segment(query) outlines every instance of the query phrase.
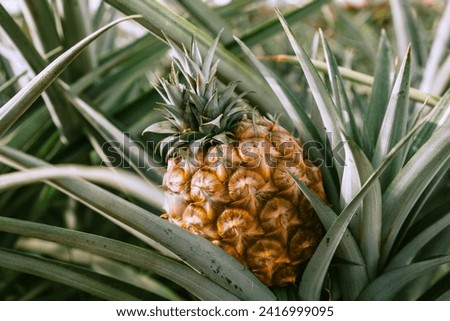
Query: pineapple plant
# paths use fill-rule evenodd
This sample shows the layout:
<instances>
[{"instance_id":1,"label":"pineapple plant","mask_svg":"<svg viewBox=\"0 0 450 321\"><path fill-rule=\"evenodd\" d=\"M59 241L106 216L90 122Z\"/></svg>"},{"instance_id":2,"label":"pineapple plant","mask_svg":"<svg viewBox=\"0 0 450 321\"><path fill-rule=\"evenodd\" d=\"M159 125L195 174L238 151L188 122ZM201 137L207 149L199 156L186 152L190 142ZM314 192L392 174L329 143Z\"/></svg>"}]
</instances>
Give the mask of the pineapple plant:
<instances>
[{"instance_id":1,"label":"pineapple plant","mask_svg":"<svg viewBox=\"0 0 450 321\"><path fill-rule=\"evenodd\" d=\"M11 13L0 0L0 79L5 80L0 91L0 298L12 300L40 299L186 300L435 300L449 300L449 176L450 156L449 88L448 27L450 4L424 8L416 1L386 1L376 19L370 7L347 11L328 0L315 0L303 7L283 8L283 14L245 1L234 1L223 7L211 8L201 1L173 1L103 0L95 9L86 1L23 1L19 12ZM136 33L107 24L120 14L131 15L142 28ZM155 151L149 143L161 137L157 133L166 135ZM161 99L166 119L161 122L161 110L154 108ZM168 74L169 78L153 89L158 77ZM167 161L167 169L161 170L160 153ZM194 36L196 40L189 50L183 48ZM173 59L165 60L168 46ZM416 9L429 14L416 16Z\"/></svg>"},{"instance_id":2,"label":"pineapple plant","mask_svg":"<svg viewBox=\"0 0 450 321\"><path fill-rule=\"evenodd\" d=\"M274 121L262 116L245 104L240 95L233 95L237 83L231 83L220 93L217 78L217 64L212 61L218 37L204 60L200 55L196 41L192 42L191 51L182 50L171 43L171 47L179 54L172 69L169 80L161 80L160 94L164 97L163 110L166 120L152 124L145 131L171 134L160 142L160 146L168 161L167 171L163 179L163 188L166 193L165 218L181 227L204 237L225 250L253 272L268 286L281 286L296 282L300 265L305 264L317 246L323 234L323 229L308 200L302 194L286 170L290 170L323 200L325 199L320 169L303 157L303 151L300 142L285 129ZM181 83L177 71L184 76L186 84Z\"/></svg>"}]
</instances>

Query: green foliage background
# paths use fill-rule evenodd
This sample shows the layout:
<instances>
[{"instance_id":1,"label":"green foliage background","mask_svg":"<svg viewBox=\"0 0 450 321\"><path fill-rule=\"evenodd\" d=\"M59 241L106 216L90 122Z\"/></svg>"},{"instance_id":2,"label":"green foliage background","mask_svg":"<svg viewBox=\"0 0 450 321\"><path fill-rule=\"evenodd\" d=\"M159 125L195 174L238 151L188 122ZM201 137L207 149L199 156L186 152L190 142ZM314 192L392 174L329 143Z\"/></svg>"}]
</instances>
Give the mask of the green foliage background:
<instances>
[{"instance_id":1,"label":"green foliage background","mask_svg":"<svg viewBox=\"0 0 450 321\"><path fill-rule=\"evenodd\" d=\"M343 6L330 0L318 0L296 5L279 4L280 14L265 1L234 0L221 7L199 1L75 0L23 0L17 12L6 10L8 0L0 3L0 268L0 298L4 300L195 300L350 299L383 300L450 299L449 278L450 223L449 144L450 57L449 52L450 5L443 1L383 1L358 7ZM311 200L327 230L329 243L323 243L307 269L301 287L268 289L231 257L208 242L160 219L164 197L160 185L165 166L154 151L155 135L140 133L149 125L162 117L156 107L160 99L153 87L160 77L167 75L170 65L170 52L164 37L189 45L194 34L203 53L222 29L222 34L216 56L221 62L218 76L222 82L240 80L238 91L252 91L247 100L263 112L278 116L281 123L302 138L336 146L337 141L326 141L322 127L332 130L335 139L349 140L343 155L321 154L317 157L341 157L355 166L322 168L331 208L311 196L300 181L296 183ZM106 26L115 20L131 14L135 17Z\"/></svg>"}]
</instances>

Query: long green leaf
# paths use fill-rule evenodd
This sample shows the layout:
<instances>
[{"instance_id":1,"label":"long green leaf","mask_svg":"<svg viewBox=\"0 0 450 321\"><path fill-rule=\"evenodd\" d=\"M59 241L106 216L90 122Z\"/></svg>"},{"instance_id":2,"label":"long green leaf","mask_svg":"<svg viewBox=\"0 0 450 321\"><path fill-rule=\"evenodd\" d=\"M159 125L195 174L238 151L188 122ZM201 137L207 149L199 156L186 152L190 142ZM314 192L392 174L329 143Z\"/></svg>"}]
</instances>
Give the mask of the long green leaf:
<instances>
[{"instance_id":1,"label":"long green leaf","mask_svg":"<svg viewBox=\"0 0 450 321\"><path fill-rule=\"evenodd\" d=\"M393 69L390 48L385 32L383 31L380 38L377 57L376 66L372 89L369 102L364 119L364 128L366 136L364 148L368 156L372 157L376 142L377 142L383 120L389 100L393 76Z\"/></svg>"},{"instance_id":2,"label":"long green leaf","mask_svg":"<svg viewBox=\"0 0 450 321\"><path fill-rule=\"evenodd\" d=\"M380 263L382 268L386 264L391 251L399 232L417 200L424 190L443 166L450 166L450 155L448 151L450 150L450 122L448 119L444 125L434 132L426 144L423 145L401 170L383 194L383 214L382 249Z\"/></svg>"},{"instance_id":3,"label":"long green leaf","mask_svg":"<svg viewBox=\"0 0 450 321\"><path fill-rule=\"evenodd\" d=\"M134 300L139 300L139 298L125 290L127 287L129 291L131 287L113 279L73 265L71 265L48 259L36 257L0 248L0 267L31 274L64 284L91 294L103 299L112 300L123 300L127 301Z\"/></svg>"},{"instance_id":4,"label":"long green leaf","mask_svg":"<svg viewBox=\"0 0 450 321\"><path fill-rule=\"evenodd\" d=\"M211 36L215 37L221 31L221 42L226 45L233 43L233 36L231 28L226 20L221 17L216 11L206 5L203 1L199 0L177 0L189 13L191 15L204 26L204 28L210 32Z\"/></svg>"},{"instance_id":5,"label":"long green leaf","mask_svg":"<svg viewBox=\"0 0 450 321\"><path fill-rule=\"evenodd\" d=\"M69 195L105 217L112 218L149 237L175 253L188 264L202 273L218 284L222 286L238 297L244 300L273 300L274 296L269 289L262 284L249 270L244 269L242 265L224 251L210 242L158 217L136 205L129 202L107 191L85 181L79 180L54 180L51 185ZM11 149L5 146L0 146L0 155L4 155L4 161L8 161L10 165L20 168L48 165L30 156Z\"/></svg>"},{"instance_id":6,"label":"long green leaf","mask_svg":"<svg viewBox=\"0 0 450 321\"><path fill-rule=\"evenodd\" d=\"M447 291L437 298L437 300L444 301L450 301L450 290Z\"/></svg>"},{"instance_id":7,"label":"long green leaf","mask_svg":"<svg viewBox=\"0 0 450 321\"><path fill-rule=\"evenodd\" d=\"M24 72L20 74L15 76L7 81L1 85L0 86L0 93L12 86L22 77L27 73L25 70Z\"/></svg>"},{"instance_id":8,"label":"long green leaf","mask_svg":"<svg viewBox=\"0 0 450 321\"><path fill-rule=\"evenodd\" d=\"M143 18L137 21L158 37L163 40L165 35L175 42L189 44L194 34L200 50L204 56L214 41L215 40L203 31L164 6L159 1L153 0L142 1L140 0L103 0L126 14L130 14L137 13L142 14ZM264 79L228 51L219 45L216 51L216 56L220 61L218 69L218 76L226 83L233 81L239 80L240 82L237 89L242 92L249 92L247 99L265 113L281 113L283 109L276 97L270 89Z\"/></svg>"},{"instance_id":9,"label":"long green leaf","mask_svg":"<svg viewBox=\"0 0 450 321\"><path fill-rule=\"evenodd\" d=\"M116 260L100 256L86 251L60 244L36 238L22 237L15 235L9 234L5 237L18 238L14 248L21 251L47 257L62 262L69 262L74 265L86 267L100 274L105 275L143 290L146 295L139 297L142 299L153 300L149 295L153 295L155 299L162 298L162 300L174 300L176 301L183 300L182 296L178 295L176 289L171 288L172 283L156 274ZM53 293L60 295L59 290ZM49 283L42 281L43 285Z\"/></svg>"},{"instance_id":10,"label":"long green leaf","mask_svg":"<svg viewBox=\"0 0 450 321\"><path fill-rule=\"evenodd\" d=\"M450 116L450 88L447 91L435 107L433 112L428 123L424 127L417 135L414 139L409 149L409 153L406 160L408 160L416 153L419 148L423 146L431 136L435 130L445 122ZM426 108L425 106L422 108Z\"/></svg>"},{"instance_id":11,"label":"long green leaf","mask_svg":"<svg viewBox=\"0 0 450 321\"><path fill-rule=\"evenodd\" d=\"M342 131L343 126L338 113L332 99L329 94L317 71L303 48L299 44L283 16L277 9L276 12L281 23L292 48L302 69L309 86L317 108L313 110L312 119L316 115L323 125L317 125L325 130L320 133L321 137L320 143L325 147L329 143L331 147L332 165L342 182L342 177L346 164L346 157L345 152L342 147L346 140ZM340 208L340 202L343 198L341 196L340 200L331 199L332 204Z\"/></svg>"},{"instance_id":12,"label":"long green leaf","mask_svg":"<svg viewBox=\"0 0 450 321\"><path fill-rule=\"evenodd\" d=\"M105 140L114 151L130 164L133 169L144 178L149 178L155 182L160 184L162 175L161 171L162 167L161 164L157 164L147 153L142 146L133 141L131 138L114 126L111 122L80 98L72 95L68 90L66 93L68 100L72 102L73 105L91 125L95 128L98 133L102 135Z\"/></svg>"},{"instance_id":13,"label":"long green leaf","mask_svg":"<svg viewBox=\"0 0 450 321\"><path fill-rule=\"evenodd\" d=\"M405 137L400 140L397 144L390 152L376 170L370 176L363 185L360 191L343 210L329 229L311 259L304 273L302 286L299 290L300 298L307 300L318 300L320 297L320 292L324 279L332 258L347 229L349 223L368 191L372 188L374 183L377 179L388 166L392 160L396 157L398 152L404 147L421 126L424 123L419 123L412 129L408 133ZM295 180L307 198L308 196L308 189L300 180Z\"/></svg>"},{"instance_id":14,"label":"long green leaf","mask_svg":"<svg viewBox=\"0 0 450 321\"><path fill-rule=\"evenodd\" d=\"M304 49L299 45L297 40L280 11L276 10L278 16L291 45L297 57L298 62L302 68L316 103L326 131L332 133L331 142L331 147L334 149L343 139L340 128L340 119L336 111L336 108L317 71L314 67Z\"/></svg>"},{"instance_id":15,"label":"long green leaf","mask_svg":"<svg viewBox=\"0 0 450 321\"><path fill-rule=\"evenodd\" d=\"M94 254L109 258L151 271L157 274L169 279L183 287L202 300L236 300L237 298L227 291L185 265L152 251L123 242L110 239L96 235L47 225L9 218L0 217L0 230L4 232L17 234L30 237L37 238L84 250Z\"/></svg>"},{"instance_id":16,"label":"long green leaf","mask_svg":"<svg viewBox=\"0 0 450 321\"><path fill-rule=\"evenodd\" d=\"M348 98L343 88L343 83L336 60L324 36L322 31L320 31L320 36L324 53L328 67L328 74L334 101L340 120L338 125L343 127L343 129L350 139L360 145L360 141L352 111L350 107ZM342 173L340 189L340 208L344 208L361 188L361 183L359 171L357 167L358 163L355 161L352 149L349 146L349 141L342 140L343 146L344 163ZM358 241L360 238L360 215L355 215L350 224L350 230ZM357 212L361 212L360 208Z\"/></svg>"},{"instance_id":17,"label":"long green leaf","mask_svg":"<svg viewBox=\"0 0 450 321\"><path fill-rule=\"evenodd\" d=\"M43 98L55 124L61 135L61 140L66 143L76 138L79 133L77 119L71 110L67 108L68 104L59 92L57 87L49 83L44 86L48 90L43 94ZM20 54L24 57L31 69L32 74L36 74L41 73L47 65L47 61L43 59L37 50L23 32L12 17L8 13L0 3L0 16L1 24L3 28L19 50ZM3 133L2 123L1 120L2 116L2 112L0 109L0 138ZM27 87L21 90L27 90Z\"/></svg>"},{"instance_id":18,"label":"long green leaf","mask_svg":"<svg viewBox=\"0 0 450 321\"><path fill-rule=\"evenodd\" d=\"M352 82L372 87L374 83L374 78L364 73L359 72L351 69L340 66L339 70L343 78ZM438 103L441 98L440 96L431 94L420 90L416 88L409 88L410 93L409 98L413 101L427 105L433 107ZM272 57L264 57L265 60L272 60L280 62L284 62L292 64L298 64L298 60L296 56L282 55L277 55ZM321 61L316 59L310 59L316 69L321 72L328 73L328 68L326 62Z\"/></svg>"},{"instance_id":19,"label":"long green leaf","mask_svg":"<svg viewBox=\"0 0 450 321\"><path fill-rule=\"evenodd\" d=\"M330 229L334 226L338 216L331 208L320 199L301 181L296 176L289 172L297 185L310 202L325 228L327 232L315 253L322 253L313 255L313 259L309 262L303 275L299 292L300 298L306 300L319 300L323 281L328 267L323 271L317 264L323 264L324 261L330 263L334 253L325 253L321 247L330 247L331 238L329 234ZM341 275L345 287L342 289L345 299L354 299L360 292L368 282L368 278L364 260L353 236L348 230L344 229L343 234L342 243L337 242L335 250L337 255L344 260L355 264L347 266ZM320 259L314 259L315 256L320 256ZM315 282L320 282L317 280L322 280L322 282L313 284Z\"/></svg>"},{"instance_id":20,"label":"long green leaf","mask_svg":"<svg viewBox=\"0 0 450 321\"><path fill-rule=\"evenodd\" d=\"M390 300L394 299L396 294L407 284L425 273L442 265L450 262L450 255L438 258L432 259L422 262L415 263L388 272L380 276L370 284L364 290L358 298L360 300L370 301L373 300Z\"/></svg>"},{"instance_id":21,"label":"long green leaf","mask_svg":"<svg viewBox=\"0 0 450 321\"><path fill-rule=\"evenodd\" d=\"M390 0L389 2L392 13L392 19L397 42L397 47L400 54L407 51L407 47L411 46L414 57L413 62L415 65L424 66L424 54L422 48L423 39L422 40L418 31L418 26L417 17L413 16L410 4L405 1Z\"/></svg>"},{"instance_id":22,"label":"long green leaf","mask_svg":"<svg viewBox=\"0 0 450 321\"><path fill-rule=\"evenodd\" d=\"M112 22L119 15L118 11L104 3L105 2L100 2L91 21L94 30L100 28L103 24ZM113 29L103 36L105 37L100 38L96 45L96 54L101 57L106 53L107 54L116 47L116 39L120 38L121 34L118 29ZM97 59L98 64L102 63L102 58Z\"/></svg>"},{"instance_id":23,"label":"long green leaf","mask_svg":"<svg viewBox=\"0 0 450 321\"><path fill-rule=\"evenodd\" d=\"M51 180L65 178L80 178L114 188L120 192L124 192L153 206L162 209L164 196L161 189L144 181L137 176L126 171L118 169L113 170L108 168L70 165L58 165L60 166L40 167L23 171L4 174L0 176L0 191L2 191L41 181Z\"/></svg>"},{"instance_id":24,"label":"long green leaf","mask_svg":"<svg viewBox=\"0 0 450 321\"><path fill-rule=\"evenodd\" d=\"M448 285L450 280L450 273L447 273L447 274L443 276L437 281L433 280L434 284L430 287L428 283L428 285L425 293L421 292L423 293L418 299L418 300L423 301L434 301L445 300L444 297L450 293L450 289ZM444 268L439 269L444 271ZM449 301L450 298L449 298L445 301ZM430 276L431 273L426 274Z\"/></svg>"},{"instance_id":25,"label":"long green leaf","mask_svg":"<svg viewBox=\"0 0 450 321\"><path fill-rule=\"evenodd\" d=\"M58 34L54 13L53 13L49 3L45 1L24 0L26 6L23 7L24 17L26 22L29 27L33 41L36 47L41 48L47 54L56 50L60 47L62 43Z\"/></svg>"},{"instance_id":26,"label":"long green leaf","mask_svg":"<svg viewBox=\"0 0 450 321\"><path fill-rule=\"evenodd\" d=\"M34 143L43 141L42 135L52 126L51 122L49 119L47 110L42 105L41 108L37 108L36 112L31 112L28 116L20 125L9 131L7 135L0 139L0 144L4 144L25 151L33 145Z\"/></svg>"},{"instance_id":27,"label":"long green leaf","mask_svg":"<svg viewBox=\"0 0 450 321\"><path fill-rule=\"evenodd\" d=\"M382 193L379 181L375 180L363 201L361 213L360 212L359 241L360 249L366 263L369 279L373 279L377 273L380 254L382 222ZM349 142L349 146L352 150L359 174L362 182L366 181L370 176L374 170L369 160L360 148L351 142Z\"/></svg>"},{"instance_id":28,"label":"long green leaf","mask_svg":"<svg viewBox=\"0 0 450 321\"><path fill-rule=\"evenodd\" d=\"M128 77L135 79L136 75L138 76L145 71L142 67L142 62L147 59L154 61L167 50L166 46L151 35L146 35L124 47L117 50L111 53L103 60L101 64L88 72L74 83L70 84L70 90L74 95L78 95L82 92L86 90L91 97L95 95L96 99L101 94L105 96L110 95L116 88L113 84L125 82L128 82ZM110 72L118 67L121 71L116 72ZM130 76L131 72L126 73L130 68L134 74ZM136 68L141 68L141 72L139 73ZM98 106L101 110L105 110L102 106Z\"/></svg>"},{"instance_id":29,"label":"long green leaf","mask_svg":"<svg viewBox=\"0 0 450 321\"><path fill-rule=\"evenodd\" d=\"M378 166L391 149L405 134L407 130L408 120L408 101L410 78L410 50L409 48L401 66L393 88L391 96L381 126L374 152L372 162L374 166ZM396 175L403 164L406 154L406 150L397 156L397 157L382 176L381 181L382 188L388 185L391 179Z\"/></svg>"},{"instance_id":30,"label":"long green leaf","mask_svg":"<svg viewBox=\"0 0 450 321\"><path fill-rule=\"evenodd\" d=\"M60 56L43 70L35 77L11 99L4 105L0 108L0 137L4 135L5 133L26 111L31 105L43 92L83 50L88 45L106 31L120 22L137 17L135 16L120 19L100 29L83 40Z\"/></svg>"},{"instance_id":31,"label":"long green leaf","mask_svg":"<svg viewBox=\"0 0 450 321\"><path fill-rule=\"evenodd\" d=\"M342 131L344 127L342 120L337 112L336 107L326 88L304 49L299 44L286 22L279 11L276 12L279 18L293 49L302 68L317 106L318 112L321 118L327 134L329 134L333 157L333 165L336 169L341 179L341 208L345 207L358 190L360 186L359 176L355 164L351 150L346 143L346 139Z\"/></svg>"},{"instance_id":32,"label":"long green leaf","mask_svg":"<svg viewBox=\"0 0 450 321\"><path fill-rule=\"evenodd\" d=\"M321 40L324 53L328 68L328 75L331 86L333 96L333 100L336 106L346 133L348 134L351 139L361 146L361 139L356 125L355 118L348 96L344 88L343 78L339 71L339 68L335 57L332 52L330 47L323 34L321 29L319 33Z\"/></svg>"},{"instance_id":33,"label":"long green leaf","mask_svg":"<svg viewBox=\"0 0 450 321\"><path fill-rule=\"evenodd\" d=\"M450 3L447 3L446 8L441 18L440 22L433 40L433 42L424 70L423 78L422 79L420 89L424 91L428 91L436 94L440 94L440 91L435 89L441 85L437 81L439 80L436 76L441 62L444 56L448 53L448 49L447 45L450 39L450 33L447 31L450 30Z\"/></svg>"},{"instance_id":34,"label":"long green leaf","mask_svg":"<svg viewBox=\"0 0 450 321\"><path fill-rule=\"evenodd\" d=\"M450 56L447 56L447 57L442 63L435 77L434 84L435 82L435 92L441 93L445 92L448 88L447 84L450 82Z\"/></svg>"},{"instance_id":35,"label":"long green leaf","mask_svg":"<svg viewBox=\"0 0 450 321\"><path fill-rule=\"evenodd\" d=\"M89 4L87 0L66 0L62 2L63 15L63 19L61 20L61 24L64 31L64 39L66 47L71 47L92 33ZM83 75L96 66L95 45L95 44L86 48L68 68L72 79L76 79Z\"/></svg>"},{"instance_id":36,"label":"long green leaf","mask_svg":"<svg viewBox=\"0 0 450 321\"><path fill-rule=\"evenodd\" d=\"M8 146L4 146L0 145L0 161L10 167L20 170L24 170L37 167L48 167L52 165L42 160L19 151ZM170 257L176 257L173 253L159 243L140 232L120 221L112 217L105 214L104 216L115 224L162 253ZM68 186L75 185L77 186L81 184L81 189L84 184L91 184L80 179L74 179L66 178L68 179L59 180L65 182ZM46 183L56 188L62 189L62 187L58 186L53 182L50 181Z\"/></svg>"},{"instance_id":37,"label":"long green leaf","mask_svg":"<svg viewBox=\"0 0 450 321\"><path fill-rule=\"evenodd\" d=\"M430 289L430 286L440 279L445 280L445 276L449 273L450 264L447 264L438 269L425 274L406 286L402 291L409 300L418 300L426 291ZM450 233L450 228L448 228L437 235L429 243L425 245L424 250L416 256L415 261L417 262L430 259L431 258L441 257L445 255L449 255Z\"/></svg>"},{"instance_id":38,"label":"long green leaf","mask_svg":"<svg viewBox=\"0 0 450 321\"><path fill-rule=\"evenodd\" d=\"M256 27L242 35L238 37L249 47L259 44L267 39L269 39L278 33L282 31L282 29L277 18L273 18ZM307 3L303 6L294 9L283 14L287 22L292 25L300 22L306 17L317 11L326 4L331 2L331 0L315 0ZM237 45L230 45L226 47L233 53L238 53L238 49L239 49Z\"/></svg>"},{"instance_id":39,"label":"long green leaf","mask_svg":"<svg viewBox=\"0 0 450 321\"><path fill-rule=\"evenodd\" d=\"M405 223L398 235L396 243L393 247L392 252L395 253L400 249L404 242L404 238L415 229L411 226L416 225L417 220L424 216L424 211L429 211L428 207L433 203L429 201L433 196L441 194L438 189L445 182L448 177L448 169L450 166L450 160L448 160L449 164L447 166L445 165L438 171L433 179L420 196L416 202L413 208L409 214Z\"/></svg>"},{"instance_id":40,"label":"long green leaf","mask_svg":"<svg viewBox=\"0 0 450 321\"><path fill-rule=\"evenodd\" d=\"M450 226L450 212L446 211L449 209L444 209L447 213L438 219L432 224L424 229L422 224L420 229L423 229L415 238L407 243L389 262L385 270L387 272L396 268L410 264L410 263L418 252L431 240L442 231ZM448 207L448 204L445 205ZM439 209L435 210L438 211Z\"/></svg>"}]
</instances>

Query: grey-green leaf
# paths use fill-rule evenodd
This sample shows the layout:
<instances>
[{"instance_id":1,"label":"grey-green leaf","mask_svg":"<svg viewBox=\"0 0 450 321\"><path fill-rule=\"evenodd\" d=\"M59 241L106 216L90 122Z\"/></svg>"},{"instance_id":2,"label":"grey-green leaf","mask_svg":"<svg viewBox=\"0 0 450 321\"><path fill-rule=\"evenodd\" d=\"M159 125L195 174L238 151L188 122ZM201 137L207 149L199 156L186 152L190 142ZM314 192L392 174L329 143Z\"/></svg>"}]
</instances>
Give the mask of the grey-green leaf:
<instances>
[{"instance_id":1,"label":"grey-green leaf","mask_svg":"<svg viewBox=\"0 0 450 321\"><path fill-rule=\"evenodd\" d=\"M330 264L332 258L340 242L346 231L347 227L361 202L374 183L400 151L417 131L423 123L419 123L414 128L409 131L407 135L400 140L389 153L384 160L374 172L370 176L363 185L359 192L342 211L333 224L327 231L326 235L313 255L304 273L303 277L304 281L302 286L299 291L301 298L309 300L318 300L326 272ZM307 195L306 186L301 190ZM297 180L300 187L303 186L301 182Z\"/></svg>"},{"instance_id":2,"label":"grey-green leaf","mask_svg":"<svg viewBox=\"0 0 450 321\"><path fill-rule=\"evenodd\" d=\"M113 23L109 24L90 35L67 51L56 59L43 70L30 82L23 88L11 99L4 105L0 108L0 136L3 136L5 132L9 129L42 93L64 70L82 51L84 48L110 28L123 21L137 17L128 17L117 20Z\"/></svg>"},{"instance_id":3,"label":"grey-green leaf","mask_svg":"<svg viewBox=\"0 0 450 321\"><path fill-rule=\"evenodd\" d=\"M364 290L358 298L358 300L370 301L375 300L381 300L385 301L394 299L396 294L407 284L425 273L442 265L450 262L450 255L438 258L432 259L425 261L411 264L391 271L381 275L370 284Z\"/></svg>"},{"instance_id":4,"label":"grey-green leaf","mask_svg":"<svg viewBox=\"0 0 450 321\"><path fill-rule=\"evenodd\" d=\"M0 217L0 230L9 233L15 233L24 236L38 238L77 248L105 257L109 258L151 271L171 280L182 286L200 299L205 300L237 300L237 297L187 266L177 261L173 260L153 251L123 242L92 234L31 222L24 221L11 218Z\"/></svg>"},{"instance_id":5,"label":"grey-green leaf","mask_svg":"<svg viewBox=\"0 0 450 321\"><path fill-rule=\"evenodd\" d=\"M131 229L146 236L175 253L188 264L243 300L271 300L275 298L272 292L257 279L255 275L245 268L236 260L214 244L181 228L126 200L92 184L82 180L53 180L50 184L68 195L115 222L119 222ZM4 161L8 161L9 165L21 168L47 165L46 163L31 156L11 149L5 146L0 146L0 155L4 155Z\"/></svg>"},{"instance_id":6,"label":"grey-green leaf","mask_svg":"<svg viewBox=\"0 0 450 321\"><path fill-rule=\"evenodd\" d=\"M364 139L365 144L364 148L368 156L372 157L376 142L377 142L384 116L388 105L392 82L393 74L393 67L389 43L386 36L386 33L383 31L380 38L377 57L376 66L370 99L367 108L364 119L364 124L366 139Z\"/></svg>"},{"instance_id":7,"label":"grey-green leaf","mask_svg":"<svg viewBox=\"0 0 450 321\"><path fill-rule=\"evenodd\" d=\"M383 240L380 265L382 267L386 264L396 238L405 221L419 197L424 191L437 173L445 166L450 166L450 155L448 151L450 150L450 121L448 118L444 125L435 131L426 144L423 145L401 170L383 194L383 223L382 240Z\"/></svg>"},{"instance_id":8,"label":"grey-green leaf","mask_svg":"<svg viewBox=\"0 0 450 321\"><path fill-rule=\"evenodd\" d=\"M382 122L372 161L372 163L375 167L378 166L391 149L405 134L407 130L408 120L408 103L410 80L410 47L408 50L400 68L397 78L394 85L387 109ZM402 166L405 159L407 150L401 152L381 177L381 183L382 187L387 186Z\"/></svg>"},{"instance_id":9,"label":"grey-green leaf","mask_svg":"<svg viewBox=\"0 0 450 321\"><path fill-rule=\"evenodd\" d=\"M31 274L64 284L81 290L103 299L112 300L123 300L127 301L140 299L138 297L125 291L124 286L121 282L112 279L82 268L60 262L2 249L0 249L0 266L6 268Z\"/></svg>"},{"instance_id":10,"label":"grey-green leaf","mask_svg":"<svg viewBox=\"0 0 450 321\"><path fill-rule=\"evenodd\" d=\"M167 120L168 121L163 121L156 123L152 124L145 129L144 128L143 133L150 132L166 134L174 134L179 132L179 130L175 127L173 123Z\"/></svg>"}]
</instances>

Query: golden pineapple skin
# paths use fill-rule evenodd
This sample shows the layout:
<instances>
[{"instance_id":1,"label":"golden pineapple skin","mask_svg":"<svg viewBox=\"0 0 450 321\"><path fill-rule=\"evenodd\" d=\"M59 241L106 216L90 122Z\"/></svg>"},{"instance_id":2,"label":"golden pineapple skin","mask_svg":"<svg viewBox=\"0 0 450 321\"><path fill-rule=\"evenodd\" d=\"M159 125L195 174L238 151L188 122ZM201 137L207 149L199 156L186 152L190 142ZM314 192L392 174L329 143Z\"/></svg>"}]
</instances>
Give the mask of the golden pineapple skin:
<instances>
[{"instance_id":1,"label":"golden pineapple skin","mask_svg":"<svg viewBox=\"0 0 450 321\"><path fill-rule=\"evenodd\" d=\"M325 200L321 174L320 170L307 160L303 159L303 151L299 142L286 130L276 123L261 116L254 115L252 120L245 115L232 133L236 141L228 144L205 146L200 148L195 158L187 159L180 156L169 158L167 171L163 180L163 187L166 193L165 213L163 217L185 229L209 240L223 249L247 267L267 286L283 286L296 282L303 266L312 255L323 235L323 228L311 205L298 188L286 170L287 168L321 198Z\"/></svg>"}]
</instances>

